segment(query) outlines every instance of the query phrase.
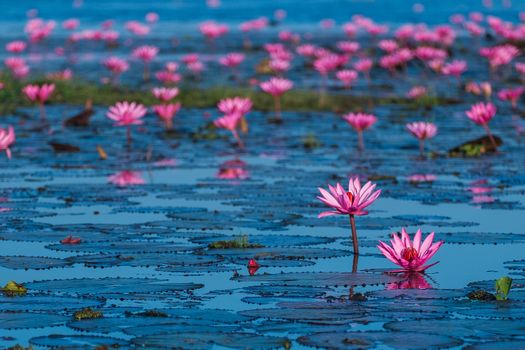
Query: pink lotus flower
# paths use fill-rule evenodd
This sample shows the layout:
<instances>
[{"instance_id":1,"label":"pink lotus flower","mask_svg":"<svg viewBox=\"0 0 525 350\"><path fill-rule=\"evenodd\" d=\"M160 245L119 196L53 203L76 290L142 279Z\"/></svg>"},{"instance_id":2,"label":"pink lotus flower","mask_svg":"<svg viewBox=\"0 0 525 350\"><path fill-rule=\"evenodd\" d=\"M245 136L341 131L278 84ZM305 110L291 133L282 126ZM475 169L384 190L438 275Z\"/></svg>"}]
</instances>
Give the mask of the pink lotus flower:
<instances>
[{"instance_id":1,"label":"pink lotus flower","mask_svg":"<svg viewBox=\"0 0 525 350\"><path fill-rule=\"evenodd\" d=\"M244 148L244 145L237 131L237 127L243 115L237 114L228 114L219 118L214 121L214 125L219 128L222 128L230 131L237 142L239 148Z\"/></svg>"},{"instance_id":2,"label":"pink lotus flower","mask_svg":"<svg viewBox=\"0 0 525 350\"><path fill-rule=\"evenodd\" d=\"M111 56L103 61L103 63L104 67L110 71L114 76L113 80L115 84L117 82L120 75L121 74L129 69L129 64L123 59L113 56Z\"/></svg>"},{"instance_id":3,"label":"pink lotus flower","mask_svg":"<svg viewBox=\"0 0 525 350\"><path fill-rule=\"evenodd\" d=\"M131 102L125 101L123 102L117 102L115 105L110 107L106 115L111 120L115 121L115 126L127 126L127 139L128 147L132 146L131 145L131 125L140 125L144 123L142 119L148 110L141 104L137 104L136 102Z\"/></svg>"},{"instance_id":4,"label":"pink lotus flower","mask_svg":"<svg viewBox=\"0 0 525 350\"><path fill-rule=\"evenodd\" d=\"M395 233L392 234L391 246L379 241L378 248L386 258L402 268L392 272L403 272L407 271L418 272L423 272L430 267L436 264L424 265L439 249L444 242L440 241L432 244L434 237L434 232L430 233L421 244L422 234L420 228L416 233L412 242L408 234L404 228L402 227L401 238Z\"/></svg>"},{"instance_id":5,"label":"pink lotus flower","mask_svg":"<svg viewBox=\"0 0 525 350\"><path fill-rule=\"evenodd\" d=\"M466 112L467 117L477 124L482 126L485 130L494 148L498 148L495 140L491 133L488 123L496 114L496 108L493 104L489 102L490 103L479 103L472 106L470 110Z\"/></svg>"},{"instance_id":6,"label":"pink lotus flower","mask_svg":"<svg viewBox=\"0 0 525 350\"><path fill-rule=\"evenodd\" d=\"M357 79L358 75L357 71L352 70L344 69L346 70L341 70L337 72L336 73L336 77L343 83L346 88L349 88L353 82Z\"/></svg>"},{"instance_id":7,"label":"pink lotus flower","mask_svg":"<svg viewBox=\"0 0 525 350\"><path fill-rule=\"evenodd\" d=\"M312 57L315 53L316 48L314 45L310 44L302 44L304 45L299 45L296 49L297 54L298 54L305 57Z\"/></svg>"},{"instance_id":8,"label":"pink lotus flower","mask_svg":"<svg viewBox=\"0 0 525 350\"><path fill-rule=\"evenodd\" d=\"M423 157L424 153L424 141L435 136L437 132L437 128L435 124L428 122L414 122L406 125L409 132L414 136L419 139L420 143L420 153Z\"/></svg>"},{"instance_id":9,"label":"pink lotus flower","mask_svg":"<svg viewBox=\"0 0 525 350\"><path fill-rule=\"evenodd\" d=\"M525 63L523 63L519 62L515 64L515 68L518 73L523 77L521 78L525 77Z\"/></svg>"},{"instance_id":10,"label":"pink lotus flower","mask_svg":"<svg viewBox=\"0 0 525 350\"><path fill-rule=\"evenodd\" d=\"M177 88L154 88L152 91L153 94L159 101L164 102L168 102L174 98L179 94L179 89Z\"/></svg>"},{"instance_id":11,"label":"pink lotus flower","mask_svg":"<svg viewBox=\"0 0 525 350\"><path fill-rule=\"evenodd\" d=\"M362 72L367 78L368 80L369 76L369 72L371 69L373 65L373 60L368 58L364 58L357 61L353 64L354 69L358 71L358 72Z\"/></svg>"},{"instance_id":12,"label":"pink lotus flower","mask_svg":"<svg viewBox=\"0 0 525 350\"><path fill-rule=\"evenodd\" d=\"M113 106L110 107L107 113L107 117L115 121L115 126L122 126L139 125L143 124L143 118L147 111L145 107L141 104L133 102L123 101L125 102L118 102Z\"/></svg>"},{"instance_id":13,"label":"pink lotus flower","mask_svg":"<svg viewBox=\"0 0 525 350\"><path fill-rule=\"evenodd\" d=\"M141 23L137 21L130 21L126 22L125 27L128 31L134 34L140 36L144 36L150 33L150 27Z\"/></svg>"},{"instance_id":14,"label":"pink lotus flower","mask_svg":"<svg viewBox=\"0 0 525 350\"><path fill-rule=\"evenodd\" d=\"M442 73L445 75L451 75L456 77L457 78L466 71L467 67L467 65L466 61L462 60L455 60L451 62L444 65L442 69Z\"/></svg>"},{"instance_id":15,"label":"pink lotus flower","mask_svg":"<svg viewBox=\"0 0 525 350\"><path fill-rule=\"evenodd\" d=\"M6 50L11 53L19 53L23 52L26 49L27 45L24 41L13 41L6 44Z\"/></svg>"},{"instance_id":16,"label":"pink lotus flower","mask_svg":"<svg viewBox=\"0 0 525 350\"><path fill-rule=\"evenodd\" d=\"M407 97L411 99L417 99L427 95L427 89L423 86L415 86L407 93Z\"/></svg>"},{"instance_id":17,"label":"pink lotus flower","mask_svg":"<svg viewBox=\"0 0 525 350\"><path fill-rule=\"evenodd\" d=\"M166 129L171 129L172 127L172 120L173 118L180 109L181 104L179 103L175 103L177 104L168 104L156 105L152 106L152 107L154 111L160 119L164 122Z\"/></svg>"},{"instance_id":18,"label":"pink lotus flower","mask_svg":"<svg viewBox=\"0 0 525 350\"><path fill-rule=\"evenodd\" d=\"M42 84L41 86L37 85L28 84L21 90L30 101L38 103L40 110L41 118L45 120L45 114L44 103L48 100L55 89L55 84Z\"/></svg>"},{"instance_id":19,"label":"pink lotus flower","mask_svg":"<svg viewBox=\"0 0 525 350\"><path fill-rule=\"evenodd\" d=\"M289 70L291 65L289 61L277 59L272 59L269 63L269 67L271 71L277 73L281 73L285 72Z\"/></svg>"},{"instance_id":20,"label":"pink lotus flower","mask_svg":"<svg viewBox=\"0 0 525 350\"><path fill-rule=\"evenodd\" d=\"M241 64L244 60L245 59L245 55L241 53L230 53L225 56L224 56L219 59L219 63L224 66L231 68L234 68Z\"/></svg>"},{"instance_id":21,"label":"pink lotus flower","mask_svg":"<svg viewBox=\"0 0 525 350\"><path fill-rule=\"evenodd\" d=\"M157 13L153 12L150 12L146 14L145 19L148 23L154 23L158 22L159 18L159 15Z\"/></svg>"},{"instance_id":22,"label":"pink lotus flower","mask_svg":"<svg viewBox=\"0 0 525 350\"><path fill-rule=\"evenodd\" d=\"M203 23L199 26L200 33L201 32L208 40L213 40L219 37L224 35L229 32L229 29L227 25L219 24L213 21L208 21Z\"/></svg>"},{"instance_id":23,"label":"pink lotus flower","mask_svg":"<svg viewBox=\"0 0 525 350\"><path fill-rule=\"evenodd\" d=\"M413 174L415 175L410 175L407 179L409 182L414 183L430 183L434 182L437 178L436 175L432 174Z\"/></svg>"},{"instance_id":24,"label":"pink lotus flower","mask_svg":"<svg viewBox=\"0 0 525 350\"><path fill-rule=\"evenodd\" d=\"M149 74L148 65L156 56L158 54L159 50L158 48L154 46L145 45L137 48L133 50L132 55L134 57L137 59L142 60L144 63L144 73L143 75L145 81L149 78Z\"/></svg>"},{"instance_id":25,"label":"pink lotus flower","mask_svg":"<svg viewBox=\"0 0 525 350\"><path fill-rule=\"evenodd\" d=\"M495 116L496 112L496 107L491 103L479 103L472 105L470 110L466 112L467 117L479 125L485 125Z\"/></svg>"},{"instance_id":26,"label":"pink lotus flower","mask_svg":"<svg viewBox=\"0 0 525 350\"><path fill-rule=\"evenodd\" d=\"M221 99L217 106L220 111L225 114L239 114L243 116L249 112L252 108L253 104L250 98L236 97L231 98Z\"/></svg>"},{"instance_id":27,"label":"pink lotus flower","mask_svg":"<svg viewBox=\"0 0 525 350\"><path fill-rule=\"evenodd\" d=\"M40 86L35 84L36 85L29 85L25 86L22 90L23 92L29 100L33 102L37 102L41 104L45 103L49 98L53 92L55 88L55 84L44 84Z\"/></svg>"},{"instance_id":28,"label":"pink lotus flower","mask_svg":"<svg viewBox=\"0 0 525 350\"><path fill-rule=\"evenodd\" d=\"M289 80L282 78L277 78L273 77L268 81L260 83L260 88L265 92L273 96L274 100L276 116L276 119L280 121L282 119L281 115L280 96L284 94L287 91L293 88L293 82Z\"/></svg>"},{"instance_id":29,"label":"pink lotus flower","mask_svg":"<svg viewBox=\"0 0 525 350\"><path fill-rule=\"evenodd\" d=\"M192 72L196 74L197 74L201 73L204 69L205 68L203 63L199 61L195 61L197 62L194 62L187 64L187 68Z\"/></svg>"},{"instance_id":30,"label":"pink lotus flower","mask_svg":"<svg viewBox=\"0 0 525 350\"><path fill-rule=\"evenodd\" d=\"M149 62L153 60L156 56L158 54L159 50L156 46L145 45L143 46L138 47L132 51L132 56L145 62Z\"/></svg>"},{"instance_id":31,"label":"pink lotus flower","mask_svg":"<svg viewBox=\"0 0 525 350\"><path fill-rule=\"evenodd\" d=\"M340 51L349 56L354 54L359 51L360 47L360 43L353 41L339 41L341 42L337 42L337 47Z\"/></svg>"},{"instance_id":32,"label":"pink lotus flower","mask_svg":"<svg viewBox=\"0 0 525 350\"><path fill-rule=\"evenodd\" d=\"M510 101L513 109L517 107L517 103L519 99L525 90L523 87L516 87L518 88L510 89L502 89L498 94L499 99L503 101Z\"/></svg>"},{"instance_id":33,"label":"pink lotus flower","mask_svg":"<svg viewBox=\"0 0 525 350\"><path fill-rule=\"evenodd\" d=\"M123 171L119 172L108 177L108 182L117 186L121 187L125 187L133 185L140 185L145 184L145 180L144 180L139 172L128 170Z\"/></svg>"},{"instance_id":34,"label":"pink lotus flower","mask_svg":"<svg viewBox=\"0 0 525 350\"><path fill-rule=\"evenodd\" d=\"M362 132L370 127L377 122L377 118L374 115L362 113L350 113L343 116L343 119L349 124L357 131L358 137L358 145L360 150L364 150L364 145L363 134Z\"/></svg>"},{"instance_id":35,"label":"pink lotus flower","mask_svg":"<svg viewBox=\"0 0 525 350\"><path fill-rule=\"evenodd\" d=\"M163 83L167 85L171 84L175 84L181 81L181 75L173 72L167 71L160 71L155 73L155 75L156 79Z\"/></svg>"},{"instance_id":36,"label":"pink lotus flower","mask_svg":"<svg viewBox=\"0 0 525 350\"><path fill-rule=\"evenodd\" d=\"M7 129L1 128L0 129L0 151L5 151L8 158L9 159L11 159L11 152L10 147L15 141L15 135L14 128L10 125Z\"/></svg>"},{"instance_id":37,"label":"pink lotus flower","mask_svg":"<svg viewBox=\"0 0 525 350\"><path fill-rule=\"evenodd\" d=\"M349 215L352 232L352 237L354 252L355 255L359 255L359 251L354 216L356 215L360 216L369 214L365 209L370 205L379 197L381 190L374 191L376 185L369 181L362 188L358 177L349 179L348 191L346 191L338 182L335 187L328 185L330 192L322 188L318 188L321 194L317 198L325 204L334 210L323 212L318 215L319 218L335 215Z\"/></svg>"},{"instance_id":38,"label":"pink lotus flower","mask_svg":"<svg viewBox=\"0 0 525 350\"><path fill-rule=\"evenodd\" d=\"M470 82L466 84L465 89L466 91L475 95L481 95L483 94L487 100L489 99L492 93L492 88L490 82L482 82L480 83Z\"/></svg>"},{"instance_id":39,"label":"pink lotus flower","mask_svg":"<svg viewBox=\"0 0 525 350\"><path fill-rule=\"evenodd\" d=\"M63 28L67 30L74 30L78 27L80 23L78 19L67 19L69 20L65 20L62 24Z\"/></svg>"}]
</instances>

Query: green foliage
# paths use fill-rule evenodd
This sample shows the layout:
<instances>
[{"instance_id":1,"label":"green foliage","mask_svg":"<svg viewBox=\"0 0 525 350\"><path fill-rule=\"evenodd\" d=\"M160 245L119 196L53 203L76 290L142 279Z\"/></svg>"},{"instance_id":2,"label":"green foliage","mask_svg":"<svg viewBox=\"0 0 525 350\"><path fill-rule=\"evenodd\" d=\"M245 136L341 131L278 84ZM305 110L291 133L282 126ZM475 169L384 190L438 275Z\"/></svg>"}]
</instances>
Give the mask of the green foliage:
<instances>
[{"instance_id":1,"label":"green foliage","mask_svg":"<svg viewBox=\"0 0 525 350\"><path fill-rule=\"evenodd\" d=\"M254 248L258 248L265 247L262 245L249 243L248 235L242 235L230 240L225 240L213 242L208 245L208 249L241 249Z\"/></svg>"},{"instance_id":2,"label":"green foliage","mask_svg":"<svg viewBox=\"0 0 525 350\"><path fill-rule=\"evenodd\" d=\"M135 89L124 86L101 85L76 78L69 81L55 81L56 89L48 104L67 104L82 105L90 98L94 105L108 106L120 101L126 100L133 101L150 106L158 103L153 95L149 92L149 88ZM360 111L367 105L386 105L397 104L409 106L415 102L404 97L392 98L380 98L368 96L352 96L341 94L325 95L325 104L319 105L318 92L294 89L284 94L281 99L281 106L283 110L303 111L330 111L340 113L353 110ZM205 89L182 85L180 95L176 98L186 108L214 108L220 99L237 96L244 96L252 99L255 109L262 111L272 111L274 106L272 97L257 89L249 87L230 87L218 86ZM4 89L0 90L0 114L13 113L17 108L25 106L32 106L33 104L25 98L21 90L27 83L39 83L48 82L50 79L36 79L24 82L15 79L7 74L0 74L0 79L5 85ZM439 99L435 98L431 105L455 103L453 100Z\"/></svg>"},{"instance_id":3,"label":"green foliage","mask_svg":"<svg viewBox=\"0 0 525 350\"><path fill-rule=\"evenodd\" d=\"M512 278L508 277L507 275L496 280L495 284L496 294L496 299L499 300L507 300L512 284Z\"/></svg>"}]
</instances>

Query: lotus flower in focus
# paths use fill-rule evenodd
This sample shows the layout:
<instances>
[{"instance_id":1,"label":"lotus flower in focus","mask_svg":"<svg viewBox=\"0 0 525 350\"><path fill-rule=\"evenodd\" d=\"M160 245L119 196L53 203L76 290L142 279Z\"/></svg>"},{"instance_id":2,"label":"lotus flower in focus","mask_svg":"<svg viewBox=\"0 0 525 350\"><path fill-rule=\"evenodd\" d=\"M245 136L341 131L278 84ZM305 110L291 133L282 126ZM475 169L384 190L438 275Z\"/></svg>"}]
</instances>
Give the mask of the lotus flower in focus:
<instances>
[{"instance_id":1,"label":"lotus flower in focus","mask_svg":"<svg viewBox=\"0 0 525 350\"><path fill-rule=\"evenodd\" d=\"M440 241L433 244L434 236L434 232L430 233L422 242L422 233L420 228L416 233L412 242L405 228L402 228L401 237L396 233L392 234L391 246L379 240L378 248L386 258L402 268L393 272L404 272L406 271L421 272L438 263L437 262L429 265L425 265L439 249L444 242Z\"/></svg>"},{"instance_id":2,"label":"lotus flower in focus","mask_svg":"<svg viewBox=\"0 0 525 350\"><path fill-rule=\"evenodd\" d=\"M374 191L376 185L369 181L362 188L358 178L356 177L349 180L348 190L346 190L338 183L334 186L328 185L330 192L329 192L322 188L318 188L322 196L316 197L328 206L333 208L333 210L320 213L318 216L320 218L335 215L356 215L360 216L369 214L364 209L370 205L379 197L381 190Z\"/></svg>"}]
</instances>

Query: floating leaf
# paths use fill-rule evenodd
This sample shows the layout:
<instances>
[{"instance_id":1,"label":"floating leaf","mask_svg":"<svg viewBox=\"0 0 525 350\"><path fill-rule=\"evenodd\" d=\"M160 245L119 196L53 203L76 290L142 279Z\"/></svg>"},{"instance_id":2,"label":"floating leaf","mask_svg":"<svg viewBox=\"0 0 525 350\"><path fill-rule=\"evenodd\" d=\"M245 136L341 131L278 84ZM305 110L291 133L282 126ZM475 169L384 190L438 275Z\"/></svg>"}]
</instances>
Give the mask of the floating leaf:
<instances>
[{"instance_id":1,"label":"floating leaf","mask_svg":"<svg viewBox=\"0 0 525 350\"><path fill-rule=\"evenodd\" d=\"M496 280L495 285L496 295L496 299L499 300L507 300L512 284L512 280L509 276L505 276Z\"/></svg>"}]
</instances>

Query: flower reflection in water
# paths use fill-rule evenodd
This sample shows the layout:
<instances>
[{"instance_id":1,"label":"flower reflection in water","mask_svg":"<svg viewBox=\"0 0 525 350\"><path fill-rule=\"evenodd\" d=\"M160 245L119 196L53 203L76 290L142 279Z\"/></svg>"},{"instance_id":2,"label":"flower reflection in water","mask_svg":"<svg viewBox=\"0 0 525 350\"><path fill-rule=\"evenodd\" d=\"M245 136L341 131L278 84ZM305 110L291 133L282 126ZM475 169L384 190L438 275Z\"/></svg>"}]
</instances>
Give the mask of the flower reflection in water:
<instances>
[{"instance_id":1,"label":"flower reflection in water","mask_svg":"<svg viewBox=\"0 0 525 350\"><path fill-rule=\"evenodd\" d=\"M467 190L472 193L472 198L471 202L476 204L491 203L495 202L496 199L493 196L489 195L493 192L494 188L493 186L490 186L487 179L481 179L476 181L471 182Z\"/></svg>"},{"instance_id":2,"label":"flower reflection in water","mask_svg":"<svg viewBox=\"0 0 525 350\"><path fill-rule=\"evenodd\" d=\"M401 276L405 279L399 282L389 283L386 287L387 290L408 289L430 289L433 287L427 281L424 274L417 272L406 272Z\"/></svg>"},{"instance_id":3,"label":"flower reflection in water","mask_svg":"<svg viewBox=\"0 0 525 350\"><path fill-rule=\"evenodd\" d=\"M217 173L216 176L218 179L229 180L244 180L249 178L249 172L244 168L248 165L245 162L239 159L234 159L225 162L221 164Z\"/></svg>"},{"instance_id":4,"label":"flower reflection in water","mask_svg":"<svg viewBox=\"0 0 525 350\"><path fill-rule=\"evenodd\" d=\"M141 173L136 171L128 170L124 170L109 176L108 178L108 182L120 187L125 187L133 185L140 185L145 184L145 181L142 177Z\"/></svg>"}]
</instances>

